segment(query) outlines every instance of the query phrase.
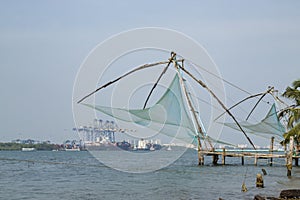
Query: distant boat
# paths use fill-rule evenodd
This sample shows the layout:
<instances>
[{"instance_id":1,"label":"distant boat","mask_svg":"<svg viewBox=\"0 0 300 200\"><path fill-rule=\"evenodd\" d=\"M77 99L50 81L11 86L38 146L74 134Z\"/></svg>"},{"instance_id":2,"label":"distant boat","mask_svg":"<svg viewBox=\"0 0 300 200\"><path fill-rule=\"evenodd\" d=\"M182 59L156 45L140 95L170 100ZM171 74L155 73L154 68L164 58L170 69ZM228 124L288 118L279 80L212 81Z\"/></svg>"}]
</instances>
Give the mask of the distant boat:
<instances>
[{"instance_id":1,"label":"distant boat","mask_svg":"<svg viewBox=\"0 0 300 200\"><path fill-rule=\"evenodd\" d=\"M155 147L154 149L153 145L148 149L151 151L155 151Z\"/></svg>"},{"instance_id":2,"label":"distant boat","mask_svg":"<svg viewBox=\"0 0 300 200\"><path fill-rule=\"evenodd\" d=\"M80 151L80 148L73 148L67 149L66 147L65 151Z\"/></svg>"},{"instance_id":3,"label":"distant boat","mask_svg":"<svg viewBox=\"0 0 300 200\"><path fill-rule=\"evenodd\" d=\"M134 151L138 150L137 149L136 145L134 145L132 150Z\"/></svg>"},{"instance_id":4,"label":"distant boat","mask_svg":"<svg viewBox=\"0 0 300 200\"><path fill-rule=\"evenodd\" d=\"M116 146L124 150L130 150L131 148L131 144L128 142L124 141L122 142L118 142L117 141Z\"/></svg>"},{"instance_id":5,"label":"distant boat","mask_svg":"<svg viewBox=\"0 0 300 200\"><path fill-rule=\"evenodd\" d=\"M34 148L22 148L22 151L27 151L25 152L32 151L36 151L36 149Z\"/></svg>"},{"instance_id":6,"label":"distant boat","mask_svg":"<svg viewBox=\"0 0 300 200\"><path fill-rule=\"evenodd\" d=\"M154 144L152 141L150 142L147 140L142 139L138 141L137 150L140 151L152 151L159 150L163 147L159 144Z\"/></svg>"}]
</instances>

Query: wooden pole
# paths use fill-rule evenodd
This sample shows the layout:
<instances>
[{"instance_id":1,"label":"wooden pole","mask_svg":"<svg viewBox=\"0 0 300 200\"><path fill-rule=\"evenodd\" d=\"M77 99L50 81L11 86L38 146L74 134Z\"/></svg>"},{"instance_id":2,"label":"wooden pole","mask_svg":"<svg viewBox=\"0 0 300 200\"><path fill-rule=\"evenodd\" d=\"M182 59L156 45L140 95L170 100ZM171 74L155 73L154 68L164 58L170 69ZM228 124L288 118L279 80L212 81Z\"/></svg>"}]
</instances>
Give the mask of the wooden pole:
<instances>
[{"instance_id":1,"label":"wooden pole","mask_svg":"<svg viewBox=\"0 0 300 200\"><path fill-rule=\"evenodd\" d=\"M200 137L198 134L197 138L198 142L198 165L202 166L203 164L204 166L204 157L201 151L201 147L202 149L201 144Z\"/></svg>"},{"instance_id":2,"label":"wooden pole","mask_svg":"<svg viewBox=\"0 0 300 200\"><path fill-rule=\"evenodd\" d=\"M173 60L174 64L174 66L177 70L177 71L181 85L185 95L188 105L191 110L192 116L195 122L196 130L197 134L198 146L198 165L204 165L204 157L201 151L202 151L202 147L200 137L200 133L204 139L205 137L205 136L201 126L196 115L196 112L193 106L190 98L187 91L184 83L183 80L182 76L180 75L179 66L176 61L176 60ZM212 145L209 140L210 147L213 148ZM173 58L175 59L175 57Z\"/></svg>"},{"instance_id":3,"label":"wooden pole","mask_svg":"<svg viewBox=\"0 0 300 200\"><path fill-rule=\"evenodd\" d=\"M166 72L168 68L174 59L174 57L177 55L173 52L171 52L171 58L170 58L168 63L165 68L164 68L162 72L155 83L150 91L150 92L147 97L143 107L143 109L145 109L148 101L151 95L158 83L161 79L162 77Z\"/></svg>"},{"instance_id":4,"label":"wooden pole","mask_svg":"<svg viewBox=\"0 0 300 200\"><path fill-rule=\"evenodd\" d=\"M300 155L299 154L300 146L299 144L297 145L296 146L296 156ZM299 166L299 159L297 156L295 159L295 166Z\"/></svg>"},{"instance_id":5,"label":"wooden pole","mask_svg":"<svg viewBox=\"0 0 300 200\"><path fill-rule=\"evenodd\" d=\"M292 174L293 157L293 155L294 141L294 137L292 136L290 136L289 153L288 151L287 158L287 165L286 163L287 171L287 175L289 178Z\"/></svg>"},{"instance_id":6,"label":"wooden pole","mask_svg":"<svg viewBox=\"0 0 300 200\"><path fill-rule=\"evenodd\" d=\"M182 76L180 74L180 66L174 59L174 65L177 70L179 78L180 78L180 82L182 86L182 88L184 92L187 102L192 114L193 119L194 119L198 134L200 133L201 134L204 139L205 137L205 136L201 126L198 120L198 118L196 114L196 112L193 105L189 95L186 88L185 84L184 84ZM211 148L212 149L213 147L210 141L208 141ZM200 141L200 138L199 139Z\"/></svg>"},{"instance_id":7,"label":"wooden pole","mask_svg":"<svg viewBox=\"0 0 300 200\"><path fill-rule=\"evenodd\" d=\"M242 103L243 102L247 100L255 97L260 96L266 93L264 92L265 93L260 93L253 95L250 96L245 98L245 99L242 100L235 104L229 108L227 109L230 110L235 107ZM226 111L224 112L215 119L213 120L216 121L217 120L226 113L228 113Z\"/></svg>"},{"instance_id":8,"label":"wooden pole","mask_svg":"<svg viewBox=\"0 0 300 200\"><path fill-rule=\"evenodd\" d=\"M218 163L219 158L217 154L214 154L213 157L213 165L217 165Z\"/></svg>"},{"instance_id":9,"label":"wooden pole","mask_svg":"<svg viewBox=\"0 0 300 200\"><path fill-rule=\"evenodd\" d=\"M225 165L226 152L224 147L223 149L222 158L222 165Z\"/></svg>"},{"instance_id":10,"label":"wooden pole","mask_svg":"<svg viewBox=\"0 0 300 200\"><path fill-rule=\"evenodd\" d=\"M87 98L100 90L112 84L129 75L137 71L151 67L155 66L169 63L169 61L165 61L163 62L159 62L150 64L146 64L138 67L132 70L117 78L103 85L92 92L85 96L76 103L80 103Z\"/></svg>"},{"instance_id":11,"label":"wooden pole","mask_svg":"<svg viewBox=\"0 0 300 200\"><path fill-rule=\"evenodd\" d=\"M242 163L243 166L244 164L244 156L241 157Z\"/></svg>"},{"instance_id":12,"label":"wooden pole","mask_svg":"<svg viewBox=\"0 0 300 200\"><path fill-rule=\"evenodd\" d=\"M257 154L255 154L254 165L257 166L258 158Z\"/></svg>"},{"instance_id":13,"label":"wooden pole","mask_svg":"<svg viewBox=\"0 0 300 200\"><path fill-rule=\"evenodd\" d=\"M255 105L250 112L246 118L246 122L248 120L250 116L253 112L259 103L264 97L265 96L267 95L265 94L272 92L270 91L274 90L274 87L270 87L272 88L268 89L268 91L260 97L256 104Z\"/></svg>"},{"instance_id":14,"label":"wooden pole","mask_svg":"<svg viewBox=\"0 0 300 200\"><path fill-rule=\"evenodd\" d=\"M294 158L295 162L295 166L297 166L298 168L299 164L299 158Z\"/></svg>"},{"instance_id":15,"label":"wooden pole","mask_svg":"<svg viewBox=\"0 0 300 200\"><path fill-rule=\"evenodd\" d=\"M210 94L221 106L229 115L234 121L242 132L254 149L256 149L255 145L253 143L241 126L234 116L227 108L223 103L210 88L208 88L206 84L200 80L198 79L194 76L188 71L183 67L179 65L178 65L182 70L199 84L210 93Z\"/></svg>"},{"instance_id":16,"label":"wooden pole","mask_svg":"<svg viewBox=\"0 0 300 200\"><path fill-rule=\"evenodd\" d=\"M213 165L217 165L219 158L218 154L213 154ZM213 148L212 151L213 152L216 150Z\"/></svg>"},{"instance_id":17,"label":"wooden pole","mask_svg":"<svg viewBox=\"0 0 300 200\"><path fill-rule=\"evenodd\" d=\"M273 156L274 142L274 137L271 137L271 141L270 150L271 155L270 162L270 166L272 166L273 162Z\"/></svg>"}]
</instances>

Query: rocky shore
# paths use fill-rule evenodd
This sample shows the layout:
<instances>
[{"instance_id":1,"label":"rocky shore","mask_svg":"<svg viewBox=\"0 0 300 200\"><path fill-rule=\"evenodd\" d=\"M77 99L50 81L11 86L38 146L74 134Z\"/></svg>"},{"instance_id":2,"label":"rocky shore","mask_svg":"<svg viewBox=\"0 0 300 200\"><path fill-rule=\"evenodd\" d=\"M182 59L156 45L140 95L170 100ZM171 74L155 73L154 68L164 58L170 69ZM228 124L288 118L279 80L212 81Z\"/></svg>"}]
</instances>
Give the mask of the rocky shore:
<instances>
[{"instance_id":1,"label":"rocky shore","mask_svg":"<svg viewBox=\"0 0 300 200\"><path fill-rule=\"evenodd\" d=\"M254 200L300 200L300 189L291 189L289 190L282 190L279 197L268 197L257 195L254 197Z\"/></svg>"}]
</instances>

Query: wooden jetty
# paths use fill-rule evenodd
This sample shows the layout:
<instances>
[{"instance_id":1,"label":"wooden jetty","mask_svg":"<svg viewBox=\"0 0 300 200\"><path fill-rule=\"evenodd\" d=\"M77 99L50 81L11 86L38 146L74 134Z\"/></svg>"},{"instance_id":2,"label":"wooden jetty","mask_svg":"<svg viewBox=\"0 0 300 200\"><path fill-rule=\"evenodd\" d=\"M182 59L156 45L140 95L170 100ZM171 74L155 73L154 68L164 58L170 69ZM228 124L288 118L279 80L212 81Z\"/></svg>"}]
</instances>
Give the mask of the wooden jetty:
<instances>
[{"instance_id":1,"label":"wooden jetty","mask_svg":"<svg viewBox=\"0 0 300 200\"><path fill-rule=\"evenodd\" d=\"M299 167L300 149L298 146L294 149L294 138L292 135L290 138L289 147L289 151L287 151L287 147L285 144L285 151L280 154L279 154L273 149L274 145L274 137L271 138L271 142L270 149L265 151L263 154L262 150L251 150L237 149L227 150L223 147L221 151L220 150L216 151L213 147L211 150L198 149L198 153L199 165L204 165L204 157L207 156L211 156L212 158L212 162L214 165L218 165L219 155L222 159L222 165L226 165L226 157L230 157L241 158L241 164L244 165L245 163L245 158L253 158L254 160L254 165L257 165L259 159L269 159L269 165L272 166L273 164L273 158L284 159L286 164L287 170L287 176L291 176L292 172L293 162L294 161L296 167Z\"/></svg>"},{"instance_id":2,"label":"wooden jetty","mask_svg":"<svg viewBox=\"0 0 300 200\"><path fill-rule=\"evenodd\" d=\"M276 154L272 152L264 153L258 151L254 152L240 151L229 151L224 148L223 147L222 151L206 151L204 150L200 152L203 157L206 156L212 156L212 163L214 164L218 164L219 157L221 157L221 164L224 165L226 164L226 157L232 157L241 158L241 164L244 165L245 163L245 158L253 158L254 160L254 165L257 165L259 159L269 159L270 161L270 166L272 166L273 162L273 158L282 158L286 159L288 155L284 154ZM292 156L292 158L295 162L295 166L299 166L299 160L300 156L299 155L297 156Z\"/></svg>"}]
</instances>

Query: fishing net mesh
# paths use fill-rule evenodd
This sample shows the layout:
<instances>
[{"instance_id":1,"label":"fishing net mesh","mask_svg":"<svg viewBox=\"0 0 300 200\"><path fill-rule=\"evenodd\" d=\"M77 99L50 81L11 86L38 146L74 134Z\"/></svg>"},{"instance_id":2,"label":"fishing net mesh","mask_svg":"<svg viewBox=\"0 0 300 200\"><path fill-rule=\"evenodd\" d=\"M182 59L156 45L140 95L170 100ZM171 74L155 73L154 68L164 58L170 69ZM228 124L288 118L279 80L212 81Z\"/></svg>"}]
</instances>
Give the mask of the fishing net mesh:
<instances>
[{"instance_id":1,"label":"fishing net mesh","mask_svg":"<svg viewBox=\"0 0 300 200\"><path fill-rule=\"evenodd\" d=\"M239 122L239 123L245 131L245 132L257 135L262 137L269 138L273 136L274 136L277 141L281 141L283 138L283 133L285 133L285 129L278 118L276 109L275 104L273 104L266 116L265 118L258 123L254 124L250 123L247 121L243 121ZM225 123L225 125L231 128L238 130L240 130L238 126L234 123Z\"/></svg>"},{"instance_id":2,"label":"fishing net mesh","mask_svg":"<svg viewBox=\"0 0 300 200\"><path fill-rule=\"evenodd\" d=\"M217 141L216 139L210 138L207 136L204 137L199 133L195 130L194 124L190 116L189 110L186 105L187 105L185 97L184 97L178 74L176 74L173 79L170 85L162 96L154 105L144 109L133 109L117 108L97 105L85 104L84 105L99 111L115 118L122 121L135 123L137 125L145 127L158 132L165 135L176 139L189 144L192 143L196 143L195 139L198 134L203 141L209 138L211 142L212 141ZM203 130L205 130L203 126Z\"/></svg>"}]
</instances>

